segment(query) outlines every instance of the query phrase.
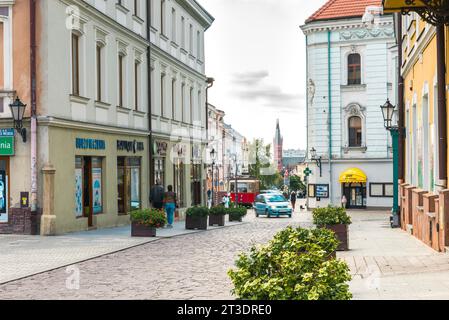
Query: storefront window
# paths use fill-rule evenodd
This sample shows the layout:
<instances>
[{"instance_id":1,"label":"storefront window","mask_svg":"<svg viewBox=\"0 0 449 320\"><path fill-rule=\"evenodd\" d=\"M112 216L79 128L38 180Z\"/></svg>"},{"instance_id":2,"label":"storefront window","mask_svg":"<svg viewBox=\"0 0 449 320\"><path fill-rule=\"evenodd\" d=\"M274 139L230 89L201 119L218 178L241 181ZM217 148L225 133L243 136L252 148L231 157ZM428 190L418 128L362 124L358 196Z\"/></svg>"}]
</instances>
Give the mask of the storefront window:
<instances>
[{"instance_id":1,"label":"storefront window","mask_svg":"<svg viewBox=\"0 0 449 320\"><path fill-rule=\"evenodd\" d=\"M126 214L131 211L141 208L141 190L140 186L141 182L141 158L137 157L117 157L117 176L118 198L118 212L121 214Z\"/></svg>"},{"instance_id":2,"label":"storefront window","mask_svg":"<svg viewBox=\"0 0 449 320\"><path fill-rule=\"evenodd\" d=\"M156 158L153 160L154 164L154 183L158 182L159 181L161 185L165 186L165 169L164 171L165 165L165 158Z\"/></svg>"},{"instance_id":3,"label":"storefront window","mask_svg":"<svg viewBox=\"0 0 449 320\"><path fill-rule=\"evenodd\" d=\"M178 194L177 195L178 203L180 207L184 207L184 186L185 182L184 175L184 163L181 161L174 165L174 192Z\"/></svg>"},{"instance_id":4,"label":"storefront window","mask_svg":"<svg viewBox=\"0 0 449 320\"><path fill-rule=\"evenodd\" d=\"M191 201L193 206L202 204L201 203L201 164L197 164L193 162L192 161L191 168L191 191L192 197Z\"/></svg>"}]
</instances>

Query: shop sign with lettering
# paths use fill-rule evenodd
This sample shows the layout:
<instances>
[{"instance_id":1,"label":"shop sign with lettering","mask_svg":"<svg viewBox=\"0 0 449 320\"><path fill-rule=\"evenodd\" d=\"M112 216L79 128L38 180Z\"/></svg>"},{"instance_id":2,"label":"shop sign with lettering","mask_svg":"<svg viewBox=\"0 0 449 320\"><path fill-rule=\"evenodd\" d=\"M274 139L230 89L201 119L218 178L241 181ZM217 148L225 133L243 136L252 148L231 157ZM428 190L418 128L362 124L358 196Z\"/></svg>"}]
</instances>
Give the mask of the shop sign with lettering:
<instances>
[{"instance_id":1,"label":"shop sign with lettering","mask_svg":"<svg viewBox=\"0 0 449 320\"><path fill-rule=\"evenodd\" d=\"M144 143L142 142L137 142L136 140L132 141L128 141L118 140L117 143L117 150L122 151L132 152L135 153L140 151L144 151Z\"/></svg>"},{"instance_id":2,"label":"shop sign with lettering","mask_svg":"<svg viewBox=\"0 0 449 320\"><path fill-rule=\"evenodd\" d=\"M14 154L14 129L0 129L0 156L13 156Z\"/></svg>"},{"instance_id":3,"label":"shop sign with lettering","mask_svg":"<svg viewBox=\"0 0 449 320\"><path fill-rule=\"evenodd\" d=\"M79 149L84 149L101 150L105 150L106 148L106 144L104 140L91 139L77 138L76 139L76 148Z\"/></svg>"}]
</instances>

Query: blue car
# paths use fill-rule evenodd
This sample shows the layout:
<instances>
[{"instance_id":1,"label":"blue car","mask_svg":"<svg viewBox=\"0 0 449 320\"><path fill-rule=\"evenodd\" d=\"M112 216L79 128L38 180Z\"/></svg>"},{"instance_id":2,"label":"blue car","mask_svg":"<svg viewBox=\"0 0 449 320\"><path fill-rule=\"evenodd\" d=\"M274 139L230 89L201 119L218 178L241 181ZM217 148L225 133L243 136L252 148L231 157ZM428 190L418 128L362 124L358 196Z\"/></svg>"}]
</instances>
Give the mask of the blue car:
<instances>
[{"instance_id":1,"label":"blue car","mask_svg":"<svg viewBox=\"0 0 449 320\"><path fill-rule=\"evenodd\" d=\"M283 215L291 217L292 215L292 208L288 201L283 195L277 194L261 194L256 197L254 205L255 212L257 218L260 215L265 215L269 217L278 217Z\"/></svg>"}]
</instances>

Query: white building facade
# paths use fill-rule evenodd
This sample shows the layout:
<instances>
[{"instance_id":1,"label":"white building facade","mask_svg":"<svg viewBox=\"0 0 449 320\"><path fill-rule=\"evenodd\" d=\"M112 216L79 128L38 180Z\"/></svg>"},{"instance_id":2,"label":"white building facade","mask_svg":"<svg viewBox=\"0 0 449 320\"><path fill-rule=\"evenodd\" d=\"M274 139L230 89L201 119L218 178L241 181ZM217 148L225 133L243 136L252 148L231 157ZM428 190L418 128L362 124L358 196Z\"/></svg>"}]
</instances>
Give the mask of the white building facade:
<instances>
[{"instance_id":1,"label":"white building facade","mask_svg":"<svg viewBox=\"0 0 449 320\"><path fill-rule=\"evenodd\" d=\"M306 36L307 54L307 113L308 151L316 149L316 161L311 159L313 155L309 152L307 163L312 172L308 179L309 208L323 207L329 204L340 205L343 194L347 198L347 208L391 208L393 195L391 138L389 132L385 129L380 106L389 98L392 104L396 103L396 81L394 72L397 61L397 53L394 49L395 45L393 17L389 15L378 17L375 28L367 29L362 22L362 11L359 17L354 17L354 12L347 12L353 17L337 17L321 19L320 15L327 9L323 7L300 28ZM321 160L321 174L318 166Z\"/></svg>"},{"instance_id":2,"label":"white building facade","mask_svg":"<svg viewBox=\"0 0 449 320\"><path fill-rule=\"evenodd\" d=\"M205 162L206 148L206 123L207 119L205 62L204 43L204 33L211 25L214 19L211 15L194 0L150 0L150 72L152 151L153 162L151 184L159 181L166 187L171 184L177 194L182 214L185 208L194 205L205 204L206 186Z\"/></svg>"}]
</instances>

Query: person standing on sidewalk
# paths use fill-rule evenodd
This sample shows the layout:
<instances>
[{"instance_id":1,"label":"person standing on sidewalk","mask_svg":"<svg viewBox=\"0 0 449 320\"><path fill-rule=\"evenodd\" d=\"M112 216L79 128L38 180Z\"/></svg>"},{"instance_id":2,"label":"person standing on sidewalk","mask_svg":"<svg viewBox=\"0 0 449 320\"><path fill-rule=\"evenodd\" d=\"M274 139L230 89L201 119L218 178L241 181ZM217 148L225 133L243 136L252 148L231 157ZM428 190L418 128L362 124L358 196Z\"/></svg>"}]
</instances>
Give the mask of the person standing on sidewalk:
<instances>
[{"instance_id":1,"label":"person standing on sidewalk","mask_svg":"<svg viewBox=\"0 0 449 320\"><path fill-rule=\"evenodd\" d=\"M342 208L346 208L347 200L348 199L344 196L346 195L343 195L341 200Z\"/></svg>"},{"instance_id":2,"label":"person standing on sidewalk","mask_svg":"<svg viewBox=\"0 0 449 320\"><path fill-rule=\"evenodd\" d=\"M295 206L297 198L297 195L295 191L292 191L291 196L290 194L290 199L293 210L293 211L295 210Z\"/></svg>"},{"instance_id":3,"label":"person standing on sidewalk","mask_svg":"<svg viewBox=\"0 0 449 320\"><path fill-rule=\"evenodd\" d=\"M177 199L176 194L177 193L173 192L173 188L170 184L167 189L168 189L168 191L164 193L164 197L163 202L165 206L165 210L167 215L167 219L168 223L167 228L173 228L174 213L176 209Z\"/></svg>"},{"instance_id":4,"label":"person standing on sidewalk","mask_svg":"<svg viewBox=\"0 0 449 320\"><path fill-rule=\"evenodd\" d=\"M164 191L164 187L160 184L160 180L157 180L155 185L152 186L150 193L150 202L155 209L161 210L163 209Z\"/></svg>"}]
</instances>

